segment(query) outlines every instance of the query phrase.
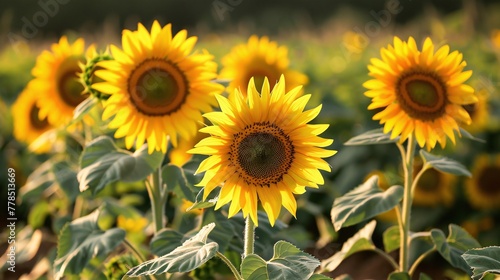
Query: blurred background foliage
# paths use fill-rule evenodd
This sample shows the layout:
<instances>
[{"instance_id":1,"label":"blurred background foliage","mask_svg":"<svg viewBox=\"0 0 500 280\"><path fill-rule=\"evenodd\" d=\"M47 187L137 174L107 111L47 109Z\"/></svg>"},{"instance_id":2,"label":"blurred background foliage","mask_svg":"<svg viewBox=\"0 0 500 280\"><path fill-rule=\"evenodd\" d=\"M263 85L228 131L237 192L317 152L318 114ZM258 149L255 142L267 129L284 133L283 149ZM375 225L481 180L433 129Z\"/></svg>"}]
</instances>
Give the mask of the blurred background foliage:
<instances>
[{"instance_id":1,"label":"blurred background foliage","mask_svg":"<svg viewBox=\"0 0 500 280\"><path fill-rule=\"evenodd\" d=\"M281 0L277 1L252 0L178 1L151 0L143 1L21 0L0 2L0 181L2 186L6 186L6 171L9 166L15 168L18 187L23 186L30 173L48 158L44 155L35 155L26 150L26 146L13 138L10 106L32 76L30 72L39 53L58 40L60 35L68 35L71 41L80 36L102 48L111 43L120 45L121 29L136 29L138 21L149 27L155 18L163 24L172 23L175 31L186 28L190 35L199 36L198 49L205 49L214 55L217 62L237 44L246 42L250 34L265 35L289 48L290 68L301 71L310 77L304 91L313 95L310 107L323 103L323 109L315 122L332 124L324 135L336 139L332 147L340 152L330 160L333 172L324 174L327 180L322 189L309 191L299 198L299 207L296 220L291 217L281 217L290 226L285 233L278 233L278 238L291 239L298 247L307 248L319 258L327 258L340 248L342 243L357 230L353 227L334 233L330 221L330 210L334 199L360 184L373 171L380 171L390 184L401 184L402 178L397 149L393 144L361 147L346 147L342 144L352 137L368 130L381 127L370 118L374 115L366 109L370 100L363 95L362 83L369 79L367 66L371 57L379 57L380 48L392 42L392 36L397 35L404 39L413 35L420 44L427 35L438 45L449 44L452 49L461 51L473 75L469 82L486 100L487 113L475 122L478 126L466 128L476 137L487 141L483 143L461 138L456 147L449 145L446 149L433 151L456 159L472 170L478 155L500 155L500 2L491 0L433 1L390 0L386 1ZM467 182L464 177L447 180L431 174L427 179L428 185L436 188L435 195L444 194L448 198L431 200L438 202L415 205L413 230L424 230L435 226L445 230L450 222L461 225L477 238L483 246L500 244L500 219L499 208L483 209L472 203L466 189ZM47 205L28 200L19 207L18 216L33 227L56 233L61 224L53 225ZM133 215L136 220L147 208L144 187L131 185L121 185L100 195L119 197L129 194L130 206L140 213ZM380 218L380 232L392 223L390 215ZM500 182L490 182L493 195L500 193ZM382 15L392 4L400 12ZM441 189L449 181L451 194ZM124 228L132 222L124 218L120 218ZM42 213L37 216L32 213L35 205ZM5 212L0 212L0 222L5 222ZM6 192L1 192L0 199L5 202Z\"/></svg>"}]
</instances>

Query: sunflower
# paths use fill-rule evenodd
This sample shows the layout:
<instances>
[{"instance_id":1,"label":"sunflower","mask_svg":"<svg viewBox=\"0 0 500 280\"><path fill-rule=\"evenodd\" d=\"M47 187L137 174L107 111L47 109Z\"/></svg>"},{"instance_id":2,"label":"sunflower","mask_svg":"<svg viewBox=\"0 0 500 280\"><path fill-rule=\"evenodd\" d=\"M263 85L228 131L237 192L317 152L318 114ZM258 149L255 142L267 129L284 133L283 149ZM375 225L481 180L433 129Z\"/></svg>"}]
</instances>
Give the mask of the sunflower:
<instances>
[{"instance_id":1,"label":"sunflower","mask_svg":"<svg viewBox=\"0 0 500 280\"><path fill-rule=\"evenodd\" d=\"M383 124L385 133L391 132L391 140L401 135L400 142L404 142L410 135L414 134L420 147L426 146L427 150L433 149L438 141L445 148L447 136L455 143L454 131L460 132L458 123L471 124L471 118L462 105L475 103L477 100L472 87L463 83L471 77L472 71L462 71L467 64L462 59L463 55L457 51L451 52L448 45L444 45L434 52L434 45L430 38L426 39L423 45L422 52L418 50L415 40L411 37L405 42L401 41L398 37L394 37L394 44L380 50L382 59L373 58L369 67L369 75L374 77L362 85L369 90L364 94L373 100L367 109L380 111L373 116L373 120L378 120Z\"/></svg>"},{"instance_id":2,"label":"sunflower","mask_svg":"<svg viewBox=\"0 0 500 280\"><path fill-rule=\"evenodd\" d=\"M277 42L271 41L265 36L259 39L255 34L249 38L247 44L241 44L234 47L229 54L225 55L222 59L223 67L219 77L226 79L232 79L227 89L230 94L237 88L246 96L246 91L249 80L253 77L258 89L261 88L265 77L271 82L271 90L281 75L284 75L286 80L286 90L290 90L300 85L305 85L308 81L308 77L299 72L288 69L289 65L288 50L286 46L278 46Z\"/></svg>"},{"instance_id":3,"label":"sunflower","mask_svg":"<svg viewBox=\"0 0 500 280\"><path fill-rule=\"evenodd\" d=\"M212 61L213 57L207 53L191 53L197 40L196 36L187 38L187 30L182 30L173 37L170 23L162 28L159 23L155 20L149 33L143 25L139 23L137 31L123 30L122 43L123 50L113 45L109 46L114 60L104 61L97 64L104 69L95 72L96 76L102 78L105 82L93 84L93 88L101 92L111 95L104 105L103 119L107 120L114 116L109 124L109 128L116 128L115 137L120 138L125 137L126 148L131 148L135 140L136 147L140 147L144 142L148 143L149 154L158 149L166 153L168 139L177 147L177 134L186 139L193 137L197 131L197 124L203 121L202 112L209 112L216 103L214 95L223 92L223 86L212 82L216 75L217 65Z\"/></svg>"},{"instance_id":4,"label":"sunflower","mask_svg":"<svg viewBox=\"0 0 500 280\"><path fill-rule=\"evenodd\" d=\"M46 118L40 119L39 114L40 109L37 104L38 92L31 88L32 83L29 83L27 87L23 90L17 98L12 107L12 111L14 127L13 135L16 139L27 144L30 144L35 141L38 137L52 128ZM46 142L43 145L39 145L37 149L33 152L41 153L48 152L51 147L50 143Z\"/></svg>"},{"instance_id":5,"label":"sunflower","mask_svg":"<svg viewBox=\"0 0 500 280\"><path fill-rule=\"evenodd\" d=\"M425 170L417 183L414 192L413 203L417 206L424 206L429 207L441 205L449 206L453 203L455 196L456 177L450 174L441 172L433 168ZM416 158L413 167L413 175L416 176L418 172L422 169L423 165L422 161Z\"/></svg>"},{"instance_id":6,"label":"sunflower","mask_svg":"<svg viewBox=\"0 0 500 280\"><path fill-rule=\"evenodd\" d=\"M199 131L212 134L198 143L190 152L210 156L199 165L197 173L207 171L198 186L204 186L204 200L218 185L222 186L215 210L230 202L228 217L232 217L242 209L244 217L249 217L257 224L257 216L258 200L267 214L270 222L273 226L283 205L294 216L297 206L294 194L303 194L306 186L316 188L325 182L319 170L331 171L329 164L321 158L333 156L337 151L322 149L334 143L332 139L325 139L317 136L327 129L329 125L319 124L307 124L320 113L321 105L308 111L303 111L311 95L300 96L301 87L295 88L288 92L285 89L285 79L282 75L277 84L271 89L268 79L264 78L262 90L258 92L253 77L250 81L247 89L248 97L236 88L232 99L216 96L222 111L209 113L203 115L214 125L205 127Z\"/></svg>"},{"instance_id":7,"label":"sunflower","mask_svg":"<svg viewBox=\"0 0 500 280\"><path fill-rule=\"evenodd\" d=\"M478 102L473 104L463 105L464 109L468 112L472 120L471 124L467 125L462 125L466 130L472 133L476 133L484 131L488 125L489 119L488 97L487 90L484 89L477 92Z\"/></svg>"},{"instance_id":8,"label":"sunflower","mask_svg":"<svg viewBox=\"0 0 500 280\"><path fill-rule=\"evenodd\" d=\"M84 87L79 81L80 68L79 64L84 61L84 47L85 43L82 38L76 40L73 44L69 44L67 37L64 36L60 38L59 43L51 45L51 51L45 50L37 57L35 66L32 71L34 78L33 83L33 87L39 95L38 102L40 110L39 114L41 119L47 118L48 122L52 125L57 127L68 123L73 117L73 110L88 96L83 93Z\"/></svg>"},{"instance_id":9,"label":"sunflower","mask_svg":"<svg viewBox=\"0 0 500 280\"><path fill-rule=\"evenodd\" d=\"M500 209L500 185L498 182L498 174L500 174L500 154L494 155L481 154L475 160L472 169L472 178L468 178L465 184L467 197L472 206L479 209Z\"/></svg>"}]
</instances>

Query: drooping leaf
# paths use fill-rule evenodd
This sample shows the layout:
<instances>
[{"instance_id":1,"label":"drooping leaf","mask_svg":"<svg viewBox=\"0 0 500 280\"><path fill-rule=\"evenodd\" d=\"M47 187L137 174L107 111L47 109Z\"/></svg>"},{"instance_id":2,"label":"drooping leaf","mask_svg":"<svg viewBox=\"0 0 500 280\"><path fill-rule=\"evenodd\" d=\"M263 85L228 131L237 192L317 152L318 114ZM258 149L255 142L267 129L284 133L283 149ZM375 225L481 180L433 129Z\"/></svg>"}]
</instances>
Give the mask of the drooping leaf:
<instances>
[{"instance_id":1,"label":"drooping leaf","mask_svg":"<svg viewBox=\"0 0 500 280\"><path fill-rule=\"evenodd\" d=\"M383 236L383 240L384 248L385 252L391 252L399 248L400 246L400 231L399 226L391 226L384 231Z\"/></svg>"},{"instance_id":2,"label":"drooping leaf","mask_svg":"<svg viewBox=\"0 0 500 280\"><path fill-rule=\"evenodd\" d=\"M347 240L343 245L341 250L329 258L321 262L321 271L332 271L338 267L342 261L353 254L357 252L368 250L373 250L376 248L372 241L372 236L376 225L376 221L374 220L369 222L352 237Z\"/></svg>"},{"instance_id":3,"label":"drooping leaf","mask_svg":"<svg viewBox=\"0 0 500 280\"><path fill-rule=\"evenodd\" d=\"M145 179L150 174L160 166L163 160L164 154L156 151L152 154L148 154L147 143L138 150L132 154L127 151L118 149L110 138L106 136L102 136L97 138L87 145L82 154L80 161L81 169L77 176L79 183L80 191L84 191L89 188L95 194L107 185L116 181L133 182Z\"/></svg>"},{"instance_id":4,"label":"drooping leaf","mask_svg":"<svg viewBox=\"0 0 500 280\"><path fill-rule=\"evenodd\" d=\"M54 175L55 180L67 196L72 203L75 200L79 193L79 186L77 178L77 172L69 165L67 161L62 161L60 162L56 162L52 167L52 171Z\"/></svg>"},{"instance_id":5,"label":"drooping leaf","mask_svg":"<svg viewBox=\"0 0 500 280\"><path fill-rule=\"evenodd\" d=\"M195 201L196 188L194 188L187 178L189 176L194 176L194 174L186 174L183 169L173 164L169 164L162 167L162 176L163 180L167 185L168 189L175 193L177 195L190 201Z\"/></svg>"},{"instance_id":6,"label":"drooping leaf","mask_svg":"<svg viewBox=\"0 0 500 280\"><path fill-rule=\"evenodd\" d=\"M420 152L421 156L425 163L442 172L451 174L471 177L472 175L467 169L466 167L459 163L451 159L445 157L441 157L433 155L421 149Z\"/></svg>"},{"instance_id":7,"label":"drooping leaf","mask_svg":"<svg viewBox=\"0 0 500 280\"><path fill-rule=\"evenodd\" d=\"M60 233L58 243L57 258L54 263L55 273L56 279L61 279L66 272L73 274L78 274L82 271L92 258L97 257L104 257L116 248L123 240L125 236L125 231L118 228L113 228L104 232L98 227L97 222L99 215L99 211L97 210L86 216L76 219L64 227Z\"/></svg>"},{"instance_id":8,"label":"drooping leaf","mask_svg":"<svg viewBox=\"0 0 500 280\"><path fill-rule=\"evenodd\" d=\"M432 240L435 245L437 250L441 255L445 259L453 266L457 268L461 269L471 275L472 271L465 261L461 256L467 250L480 247L480 244L466 231L460 227L456 225L449 225L449 234L447 238L441 230L435 229L431 230L431 236Z\"/></svg>"},{"instance_id":9,"label":"drooping leaf","mask_svg":"<svg viewBox=\"0 0 500 280\"><path fill-rule=\"evenodd\" d=\"M403 187L399 186L393 186L384 191L378 187L378 177L374 175L361 185L340 197L335 200L331 212L332 222L336 231L344 227L356 224L374 217L379 214L388 211L393 208L399 203L403 196Z\"/></svg>"},{"instance_id":10,"label":"drooping leaf","mask_svg":"<svg viewBox=\"0 0 500 280\"><path fill-rule=\"evenodd\" d=\"M352 138L347 141L344 145L350 146L361 145L366 145L383 144L394 143L398 141L399 137L393 138L395 139L390 139L390 134L387 134L383 133L383 129L381 127L380 129L376 129L368 131Z\"/></svg>"},{"instance_id":11,"label":"drooping leaf","mask_svg":"<svg viewBox=\"0 0 500 280\"><path fill-rule=\"evenodd\" d=\"M154 275L166 273L185 272L191 271L200 266L216 255L218 248L218 244L214 242L207 243L207 238L210 232L214 229L215 225L212 223L202 228L197 234L169 253L165 255L155 259L147 261L129 270L126 275L132 277L137 277L147 275Z\"/></svg>"},{"instance_id":12,"label":"drooping leaf","mask_svg":"<svg viewBox=\"0 0 500 280\"><path fill-rule=\"evenodd\" d=\"M464 129L460 127L459 129L462 137L465 138L478 142L482 143L486 143L486 141L482 139L474 137L474 136Z\"/></svg>"},{"instance_id":13,"label":"drooping leaf","mask_svg":"<svg viewBox=\"0 0 500 280\"><path fill-rule=\"evenodd\" d=\"M218 191L215 191L211 193L207 199L208 200L203 201L203 195L204 189L201 189L196 196L194 203L186 210L188 211L198 209L202 209L209 208L215 206L216 203L218 199ZM217 196L213 197L213 193L217 193Z\"/></svg>"},{"instance_id":14,"label":"drooping leaf","mask_svg":"<svg viewBox=\"0 0 500 280\"><path fill-rule=\"evenodd\" d=\"M467 250L462 256L466 263L471 267L473 271L472 278L474 280L484 279L488 273L496 274L500 274L500 246L491 246L489 247L479 248Z\"/></svg>"},{"instance_id":15,"label":"drooping leaf","mask_svg":"<svg viewBox=\"0 0 500 280\"><path fill-rule=\"evenodd\" d=\"M309 254L303 252L293 245L284 241L278 241L274 246L274 256L267 262L259 256L254 254L251 254L245 257L241 265L241 269L242 277L246 280L268 280L307 279L313 275L315 268L319 266L320 262Z\"/></svg>"}]
</instances>

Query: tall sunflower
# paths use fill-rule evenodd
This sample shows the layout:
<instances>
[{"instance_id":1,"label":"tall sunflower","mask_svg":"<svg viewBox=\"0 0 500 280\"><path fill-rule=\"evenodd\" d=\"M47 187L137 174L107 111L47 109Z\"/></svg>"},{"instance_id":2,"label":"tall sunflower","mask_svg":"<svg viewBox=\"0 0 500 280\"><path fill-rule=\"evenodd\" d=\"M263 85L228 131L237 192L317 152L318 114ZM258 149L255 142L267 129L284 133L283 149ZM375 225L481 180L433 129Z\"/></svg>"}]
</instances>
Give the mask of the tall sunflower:
<instances>
[{"instance_id":1,"label":"tall sunflower","mask_svg":"<svg viewBox=\"0 0 500 280\"><path fill-rule=\"evenodd\" d=\"M155 20L150 32L139 22L137 31L124 30L122 38L122 50L111 44L110 49L114 60L98 62L98 66L105 69L94 72L96 76L106 81L92 85L96 90L111 95L104 105L103 120L113 118L109 124L109 128L117 128L114 136L118 138L125 137L126 148L131 148L135 142L138 148L146 141L149 146L149 154L156 150L160 150L165 153L167 148L167 139L171 140L173 145L177 147L177 134L186 140L194 136L197 131L197 124L203 121L202 112L209 112L216 103L214 95L222 92L224 87L211 81L215 78L217 65L212 61L213 57L207 53L192 53L197 37L187 37L187 30L182 30L173 37L170 24L163 27Z\"/></svg>"},{"instance_id":2,"label":"tall sunflower","mask_svg":"<svg viewBox=\"0 0 500 280\"><path fill-rule=\"evenodd\" d=\"M286 90L290 90L300 85L305 85L308 81L308 77L297 71L289 70L288 50L286 46L278 46L277 42L271 41L266 37L259 38L255 35L251 36L246 44L241 44L234 47L229 54L225 55L222 59L223 67L219 77L226 79L232 79L228 87L228 92L233 93L235 88L239 89L246 96L246 91L249 81L253 77L258 89L261 88L265 77L271 82L271 90L282 74L286 80Z\"/></svg>"},{"instance_id":3,"label":"tall sunflower","mask_svg":"<svg viewBox=\"0 0 500 280\"><path fill-rule=\"evenodd\" d=\"M500 209L500 185L498 181L498 174L500 174L500 154L493 155L481 154L475 160L472 169L472 178L468 178L465 184L467 197L471 205L479 209Z\"/></svg>"},{"instance_id":4,"label":"tall sunflower","mask_svg":"<svg viewBox=\"0 0 500 280\"><path fill-rule=\"evenodd\" d=\"M39 118L39 113L40 109L37 104L38 91L36 91L29 86L33 83L29 83L28 85L19 95L11 108L13 117L14 129L13 134L16 139L27 144L30 144L35 141L38 137L52 128L46 118ZM35 152L40 153L50 151L51 144L47 142L42 145L39 145Z\"/></svg>"},{"instance_id":5,"label":"tall sunflower","mask_svg":"<svg viewBox=\"0 0 500 280\"><path fill-rule=\"evenodd\" d=\"M285 79L283 75L272 90L269 81L265 77L260 94L257 90L254 80L250 79L247 99L242 92L236 89L232 99L216 96L222 111L208 113L204 115L213 125L202 128L201 131L212 135L200 141L190 152L210 156L200 164L197 173L207 171L198 186L204 186L204 200L217 186L221 186L220 195L215 207L217 209L230 202L229 218L242 210L244 217L250 216L254 223L258 224L257 216L258 200L267 213L270 223L274 225L282 206L295 216L297 206L294 194L304 194L306 186L316 188L325 181L318 169L330 171L330 165L321 158L333 156L337 151L322 149L334 143L332 139L325 139L317 136L327 129L328 125L307 123L319 114L322 105L307 111L303 111L311 95L299 97L301 88L297 87L288 92L285 89Z\"/></svg>"},{"instance_id":6,"label":"tall sunflower","mask_svg":"<svg viewBox=\"0 0 500 280\"><path fill-rule=\"evenodd\" d=\"M45 50L37 57L35 67L31 70L34 77L32 85L39 95L38 102L40 110L40 118L46 118L51 125L57 126L67 124L73 117L73 110L88 96L83 93L84 87L79 81L80 68L79 64L84 61L84 47L85 43L82 38L77 39L73 44L69 44L67 37L62 36L57 44L53 44L50 51Z\"/></svg>"},{"instance_id":7,"label":"tall sunflower","mask_svg":"<svg viewBox=\"0 0 500 280\"><path fill-rule=\"evenodd\" d=\"M457 178L453 175L441 172L433 168L429 168L423 173L415 188L413 200L414 205L431 207L440 205L449 206L452 204L455 198L455 189ZM414 177L422 168L423 164L421 160L416 159L413 168L413 173Z\"/></svg>"},{"instance_id":8,"label":"tall sunflower","mask_svg":"<svg viewBox=\"0 0 500 280\"><path fill-rule=\"evenodd\" d=\"M449 45L444 45L434 52L435 47L430 38L426 39L420 52L413 37L409 37L407 42L401 41L398 37L394 37L394 44L381 49L381 59L373 58L369 67L369 75L374 77L362 85L369 90L364 94L373 100L367 108L379 110L372 118L384 125L384 133L391 132L391 139L401 136L400 141L404 142L410 135L414 134L420 147L426 146L427 150L433 149L438 141L445 148L447 136L455 144L455 138L454 131L460 132L458 123L470 124L471 120L469 115L462 105L475 103L477 100L472 87L463 83L471 77L472 71L462 71L467 64L462 59L463 55L457 51L450 52Z\"/></svg>"}]
</instances>

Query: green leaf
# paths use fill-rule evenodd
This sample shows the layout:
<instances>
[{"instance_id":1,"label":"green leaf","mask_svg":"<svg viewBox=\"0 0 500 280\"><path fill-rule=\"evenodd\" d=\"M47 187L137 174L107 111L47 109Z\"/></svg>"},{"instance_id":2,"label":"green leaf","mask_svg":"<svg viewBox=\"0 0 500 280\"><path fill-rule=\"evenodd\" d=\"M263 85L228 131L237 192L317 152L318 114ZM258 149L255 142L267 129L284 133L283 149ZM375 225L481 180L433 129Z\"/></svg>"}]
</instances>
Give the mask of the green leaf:
<instances>
[{"instance_id":1,"label":"green leaf","mask_svg":"<svg viewBox=\"0 0 500 280\"><path fill-rule=\"evenodd\" d=\"M482 143L486 143L486 141L482 139L474 137L474 136L464 129L460 127L460 133L463 138L465 138Z\"/></svg>"},{"instance_id":2,"label":"green leaf","mask_svg":"<svg viewBox=\"0 0 500 280\"><path fill-rule=\"evenodd\" d=\"M388 276L388 280L411 280L411 278L409 274L405 272L393 272Z\"/></svg>"},{"instance_id":3,"label":"green leaf","mask_svg":"<svg viewBox=\"0 0 500 280\"><path fill-rule=\"evenodd\" d=\"M374 220L368 223L353 236L344 243L341 250L329 258L322 261L321 266L321 271L332 271L336 269L340 264L344 260L348 257L357 252L368 250L373 250L376 248L372 241L372 237L374 230L376 226L376 221Z\"/></svg>"},{"instance_id":4,"label":"green leaf","mask_svg":"<svg viewBox=\"0 0 500 280\"><path fill-rule=\"evenodd\" d=\"M267 262L257 255L252 254L245 257L241 265L241 269L242 277L246 280L268 280L307 279L312 276L316 267L319 266L320 262L309 254L303 252L293 245L284 241L278 241L274 246L274 256Z\"/></svg>"},{"instance_id":5,"label":"green leaf","mask_svg":"<svg viewBox=\"0 0 500 280\"><path fill-rule=\"evenodd\" d=\"M432 278L426 274L424 273L420 273L419 278L419 280L432 280Z\"/></svg>"},{"instance_id":6,"label":"green leaf","mask_svg":"<svg viewBox=\"0 0 500 280\"><path fill-rule=\"evenodd\" d=\"M445 259L453 266L462 270L472 275L472 272L470 268L461 256L467 250L480 247L480 245L472 236L459 226L455 225L449 225L449 234L447 238L441 230L435 229L431 230L431 236L432 240L435 245L437 250L441 255Z\"/></svg>"},{"instance_id":7,"label":"green leaf","mask_svg":"<svg viewBox=\"0 0 500 280\"><path fill-rule=\"evenodd\" d=\"M488 247L474 249L471 249L465 252L462 256L468 265L472 268L473 272L472 279L475 280L482 279L488 274L486 273L500 274L500 246L492 246Z\"/></svg>"},{"instance_id":8,"label":"green leaf","mask_svg":"<svg viewBox=\"0 0 500 280\"><path fill-rule=\"evenodd\" d=\"M51 170L52 166L60 161L54 159L49 159L42 164L33 171L28 177L25 185L19 190L20 196L24 200L39 200L41 196L42 198L44 191L54 184L55 179Z\"/></svg>"},{"instance_id":9,"label":"green leaf","mask_svg":"<svg viewBox=\"0 0 500 280\"><path fill-rule=\"evenodd\" d=\"M79 186L77 178L77 172L70 166L68 162L64 161L56 162L52 167L52 171L54 175L56 181L67 196L71 202L74 202L79 193L78 185Z\"/></svg>"},{"instance_id":10,"label":"green leaf","mask_svg":"<svg viewBox=\"0 0 500 280\"><path fill-rule=\"evenodd\" d=\"M86 216L77 219L66 225L62 230L59 236L57 252L57 258L54 263L56 279L61 279L66 272L73 274L79 274L93 257L105 257L119 245L125 239L125 231L119 228L115 228L105 231L100 230L97 224L99 215L99 211L95 211Z\"/></svg>"},{"instance_id":11,"label":"green leaf","mask_svg":"<svg viewBox=\"0 0 500 280\"><path fill-rule=\"evenodd\" d=\"M162 167L162 176L163 180L167 185L169 190L173 191L177 195L190 201L195 201L195 196L196 190L190 183L187 178L188 174L185 173L183 169L173 164L169 164ZM190 175L193 176L193 174Z\"/></svg>"},{"instance_id":12,"label":"green leaf","mask_svg":"<svg viewBox=\"0 0 500 280\"><path fill-rule=\"evenodd\" d=\"M230 222L228 218L221 213L221 211L214 211L212 210L204 211L203 218L203 225L211 223L215 223L216 227L214 229L210 234L210 239L218 244L220 252L225 252L228 247L230 242L237 233L236 233L232 223ZM260 235L256 235L261 238L265 238L268 236Z\"/></svg>"},{"instance_id":13,"label":"green leaf","mask_svg":"<svg viewBox=\"0 0 500 280\"><path fill-rule=\"evenodd\" d=\"M204 188L200 190L196 196L195 201L187 210L188 211L198 209L202 209L209 208L213 207L216 203L218 199L218 191L211 192L213 193L217 193L217 196L212 198L208 197L207 200L203 201L203 198Z\"/></svg>"},{"instance_id":14,"label":"green leaf","mask_svg":"<svg viewBox=\"0 0 500 280\"><path fill-rule=\"evenodd\" d=\"M308 279L311 280L332 280L332 278L326 276L321 274L314 274Z\"/></svg>"},{"instance_id":15,"label":"green leaf","mask_svg":"<svg viewBox=\"0 0 500 280\"><path fill-rule=\"evenodd\" d=\"M350 278L350 275L346 274L343 274L339 276L334 279L335 280L353 280L351 276Z\"/></svg>"},{"instance_id":16,"label":"green leaf","mask_svg":"<svg viewBox=\"0 0 500 280\"><path fill-rule=\"evenodd\" d=\"M33 228L39 228L43 226L45 222L46 218L50 213L50 206L48 202L44 200L41 200L34 204L30 210L28 217L28 224Z\"/></svg>"},{"instance_id":17,"label":"green leaf","mask_svg":"<svg viewBox=\"0 0 500 280\"><path fill-rule=\"evenodd\" d=\"M385 144L392 143L396 143L399 139L399 137L393 138L395 139L390 139L390 134L387 134L383 133L383 129L381 127L380 129L376 129L368 131L364 133L354 137L345 142L344 145L349 146L364 145Z\"/></svg>"},{"instance_id":18,"label":"green leaf","mask_svg":"<svg viewBox=\"0 0 500 280\"><path fill-rule=\"evenodd\" d=\"M99 101L98 99L93 97L94 96L89 96L88 98L83 101L74 109L73 118L69 125L75 123L80 120L93 108L97 105Z\"/></svg>"},{"instance_id":19,"label":"green leaf","mask_svg":"<svg viewBox=\"0 0 500 280\"><path fill-rule=\"evenodd\" d=\"M129 276L136 277L146 275L154 275L166 273L185 272L191 271L207 262L210 259L216 255L218 248L218 244L214 242L207 243L208 234L214 229L215 225L212 223L202 228L197 234L169 253L168 254L152 260L147 261L129 270L126 275Z\"/></svg>"},{"instance_id":20,"label":"green leaf","mask_svg":"<svg viewBox=\"0 0 500 280\"><path fill-rule=\"evenodd\" d=\"M387 211L393 208L399 203L403 196L403 187L399 186L393 186L384 191L381 190L378 186L378 177L374 175L361 185L335 200L331 213L332 222L336 231L344 227L356 224L374 217L379 214Z\"/></svg>"},{"instance_id":21,"label":"green leaf","mask_svg":"<svg viewBox=\"0 0 500 280\"><path fill-rule=\"evenodd\" d=\"M425 163L442 172L457 175L472 177L472 174L468 171L466 167L459 163L451 159L445 157L441 157L433 155L421 149L420 152L421 156Z\"/></svg>"},{"instance_id":22,"label":"green leaf","mask_svg":"<svg viewBox=\"0 0 500 280\"><path fill-rule=\"evenodd\" d=\"M385 252L391 252L399 248L400 246L400 231L399 226L391 226L384 231L383 236L383 240L384 248Z\"/></svg>"},{"instance_id":23,"label":"green leaf","mask_svg":"<svg viewBox=\"0 0 500 280\"><path fill-rule=\"evenodd\" d=\"M168 228L164 228L157 233L151 240L150 245L151 250L153 254L160 256L166 255L174 250L178 247L181 246L184 241L188 239L185 235L175 230Z\"/></svg>"},{"instance_id":24,"label":"green leaf","mask_svg":"<svg viewBox=\"0 0 500 280\"><path fill-rule=\"evenodd\" d=\"M77 176L80 186L80 191L84 191L89 188L95 194L107 185L116 181L133 182L145 179L150 174L160 166L163 160L164 154L156 151L152 154L148 154L147 144L143 145L139 150L132 154L127 151L118 149L110 138L106 136L101 136L92 141L83 151L80 161L81 170Z\"/></svg>"}]
</instances>

